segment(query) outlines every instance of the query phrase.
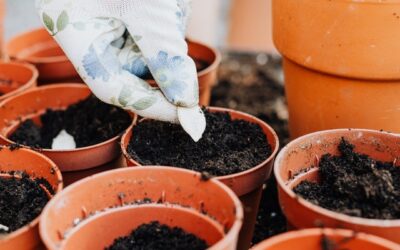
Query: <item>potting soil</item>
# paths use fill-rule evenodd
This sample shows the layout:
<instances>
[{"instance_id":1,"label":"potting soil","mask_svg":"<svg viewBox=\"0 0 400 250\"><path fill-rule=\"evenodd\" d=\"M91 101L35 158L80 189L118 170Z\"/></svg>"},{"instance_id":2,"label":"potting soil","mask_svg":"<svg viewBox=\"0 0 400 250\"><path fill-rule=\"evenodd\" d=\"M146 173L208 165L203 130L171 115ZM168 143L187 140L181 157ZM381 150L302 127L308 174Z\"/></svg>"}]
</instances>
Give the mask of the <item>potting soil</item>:
<instances>
[{"instance_id":1,"label":"potting soil","mask_svg":"<svg viewBox=\"0 0 400 250\"><path fill-rule=\"evenodd\" d=\"M140 123L133 128L133 135L128 146L128 152L132 158L136 160L143 165L156 165L180 167L194 170L200 172L207 172L212 175L217 176L227 175L244 171L249 169L259 164L271 155L271 148L260 126L243 120L232 120L228 113L213 113L205 111L207 126L202 138L199 142L195 142L186 134L182 128L178 125L152 120L147 120Z\"/></svg>"},{"instance_id":2,"label":"potting soil","mask_svg":"<svg viewBox=\"0 0 400 250\"><path fill-rule=\"evenodd\" d=\"M22 178L8 178L0 177L0 226L0 234L5 233L10 233L26 225L33 220L39 215L49 199L45 191L41 188L40 184L44 185L50 193L54 193L49 183L44 179L37 179L33 180L26 174L22 174ZM8 230L4 230L4 226L8 228Z\"/></svg>"},{"instance_id":3,"label":"potting soil","mask_svg":"<svg viewBox=\"0 0 400 250\"><path fill-rule=\"evenodd\" d=\"M203 250L208 248L207 243L203 240L192 234L186 232L182 229L177 227L171 228L166 225L162 225L158 222L155 221L148 224L143 224L136 229L128 236L116 239L112 245L106 248L108 250L122 250L120 249L139 250L147 249L156 250Z\"/></svg>"},{"instance_id":4,"label":"potting soil","mask_svg":"<svg viewBox=\"0 0 400 250\"><path fill-rule=\"evenodd\" d=\"M46 113L40 116L42 126L38 126L31 120L25 120L9 138L13 141L21 144L38 148L43 148L50 149L52 145L53 140L62 130L66 130L74 139L78 148L94 145L103 142L116 136L124 131L131 123L131 118L128 113L121 109L111 105L102 102L93 95L88 98L70 106L65 110L47 110Z\"/></svg>"},{"instance_id":5,"label":"potting soil","mask_svg":"<svg viewBox=\"0 0 400 250\"><path fill-rule=\"evenodd\" d=\"M322 157L319 162L319 170L320 182L316 183L304 181L294 188L294 192L302 197L315 204L324 208L352 216L375 219L400 219L400 167L393 165L393 162L382 162L372 159L367 155L356 153L353 146L343 138L338 147L341 155L335 156L327 154Z\"/></svg>"}]
</instances>

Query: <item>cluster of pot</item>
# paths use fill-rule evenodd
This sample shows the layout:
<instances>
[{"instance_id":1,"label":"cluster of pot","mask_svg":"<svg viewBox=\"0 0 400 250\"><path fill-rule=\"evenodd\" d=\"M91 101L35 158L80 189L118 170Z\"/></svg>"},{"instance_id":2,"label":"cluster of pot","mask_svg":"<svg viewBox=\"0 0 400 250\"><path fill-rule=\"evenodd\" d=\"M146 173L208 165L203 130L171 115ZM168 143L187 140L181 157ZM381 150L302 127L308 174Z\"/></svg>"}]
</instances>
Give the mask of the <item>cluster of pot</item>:
<instances>
[{"instance_id":1,"label":"cluster of pot","mask_svg":"<svg viewBox=\"0 0 400 250\"><path fill-rule=\"evenodd\" d=\"M311 45L299 49L295 46L285 48L285 41L293 35L293 19L300 19L307 10L302 11L297 8L307 8L312 0L301 0L309 3L294 7L291 0L274 1L275 23L281 28L275 33L276 44L285 57L286 90L289 98L290 128L293 137L304 135L292 141L278 153L279 141L273 129L264 122L250 115L229 109L209 108L211 112L229 112L233 119L242 119L260 125L274 152L260 164L244 172L205 180L200 173L172 167L158 166L142 166L125 152L132 135L132 129L138 121L136 115L132 113L132 124L121 138L117 136L100 144L71 150L55 150L43 149L38 152L24 146L15 150L4 147L0 152L0 171L24 171L34 178L44 178L51 184L55 192L39 217L26 226L0 238L0 249L32 249L42 244L49 249L102 249L112 243L115 238L126 235L139 225L155 220L170 226L177 226L205 240L212 249L249 249L263 185L273 172L278 184L279 202L291 228L295 230L273 237L257 245L253 249L320 249L321 237L328 237L336 241L346 241L341 247L351 249L400 249L400 220L382 220L353 217L327 210L296 196L292 188L303 180L316 181L317 167L305 172L306 167L315 165L315 158L327 153L336 154L339 142L343 136L361 152L381 161L393 161L400 151L400 136L376 130L354 129L327 130L310 134L308 132L323 130L328 123L330 127L354 127L348 122L357 117L362 121L369 121L371 114L360 110L359 106L349 110L349 103L337 104L336 109L345 109L345 116L332 116L332 102L329 96L338 96L335 83L344 84L349 79L334 76L340 74L332 69L332 61L320 58L310 42L297 43ZM57 45L44 29L26 33L11 40L6 49L10 58L21 62L0 63L0 74L8 76L20 84L12 89L0 90L4 95L0 96L0 137L2 145L14 144L7 138L25 118L38 117L42 110L66 107L90 95L90 90L83 84L68 82L82 82L75 70ZM212 85L215 81L220 57L215 50L199 43L189 41L189 54L209 62L210 66L198 73L201 105L208 105ZM360 77L365 69L356 67L363 64L333 56L341 53L338 48L328 55L338 64L349 61L349 65L341 67L351 73L348 77ZM121 150L124 157L117 163L118 169L105 171L101 166L121 156ZM370 69L376 82L385 78L374 69ZM357 88L368 82L361 81L348 83L350 87ZM291 19L283 18L286 14L279 15L280 10L290 11ZM334 10L341 13L346 4L342 4ZM81 179L63 189L63 182L69 184L76 179ZM377 118L379 125L388 122ZM385 81L380 89L392 83ZM382 110L386 107L381 106L371 111ZM320 89L321 81L328 83ZM354 94L353 98L367 98ZM317 25L323 26L323 22L313 22ZM50 85L37 87L37 83ZM370 89L372 97L377 91ZM328 74L319 73L309 68L324 72ZM394 98L390 94L387 103ZM392 120L390 125L399 124ZM313 32L318 28L308 28ZM315 104L319 109L312 109Z\"/></svg>"}]
</instances>

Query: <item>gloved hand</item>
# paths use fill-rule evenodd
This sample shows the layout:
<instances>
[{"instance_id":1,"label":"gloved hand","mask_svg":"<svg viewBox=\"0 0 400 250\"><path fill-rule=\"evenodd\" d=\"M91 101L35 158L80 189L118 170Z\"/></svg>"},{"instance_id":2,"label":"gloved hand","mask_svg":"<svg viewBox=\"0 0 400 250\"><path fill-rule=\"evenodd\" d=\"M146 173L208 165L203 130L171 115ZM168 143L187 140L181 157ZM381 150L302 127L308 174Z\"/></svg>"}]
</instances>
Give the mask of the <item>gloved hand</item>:
<instances>
[{"instance_id":1,"label":"gloved hand","mask_svg":"<svg viewBox=\"0 0 400 250\"><path fill-rule=\"evenodd\" d=\"M36 0L38 10L43 23L51 35L55 38L75 67L82 78L97 97L107 103L113 104L132 111L144 117L178 123L197 141L201 138L206 126L205 117L198 104L199 96L196 67L194 61L187 55L188 49L184 36L188 10L188 0ZM151 87L141 78L151 73L160 89Z\"/></svg>"}]
</instances>

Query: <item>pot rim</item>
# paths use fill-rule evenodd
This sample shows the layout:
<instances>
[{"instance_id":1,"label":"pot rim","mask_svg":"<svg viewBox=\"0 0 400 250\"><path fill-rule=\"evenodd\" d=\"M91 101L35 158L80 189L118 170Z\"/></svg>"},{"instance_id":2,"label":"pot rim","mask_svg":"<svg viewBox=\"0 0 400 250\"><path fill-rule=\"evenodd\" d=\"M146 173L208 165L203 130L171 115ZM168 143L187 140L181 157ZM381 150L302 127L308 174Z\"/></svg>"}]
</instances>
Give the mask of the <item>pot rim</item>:
<instances>
[{"instance_id":1,"label":"pot rim","mask_svg":"<svg viewBox=\"0 0 400 250\"><path fill-rule=\"evenodd\" d=\"M76 148L77 149L62 150L44 149L45 148L36 149L22 144L18 144L23 148L35 150L40 152L53 153L79 152L101 147L119 140L119 139L125 132L130 126L122 131L118 135L100 143L84 147ZM74 83L63 83L59 84L52 85L52 84L35 88L19 94L12 97L1 102L0 103L0 108L5 105L14 98L21 96L25 94L37 91L44 91L48 89L59 88L66 88L64 87L73 88L90 89L86 84ZM132 120L132 124L135 124L137 120L137 116L136 113L130 112L126 110L124 111L131 115ZM0 138L11 144L17 144L13 141L7 137L0 133Z\"/></svg>"},{"instance_id":2,"label":"pot rim","mask_svg":"<svg viewBox=\"0 0 400 250\"><path fill-rule=\"evenodd\" d=\"M230 114L234 113L246 117L250 118L256 121L258 125L262 124L264 126L270 131L274 138L275 142L275 148L267 158L257 165L247 170L240 172L228 175L220 176L216 176L211 179L216 179L220 181L237 178L237 177L247 175L252 173L265 166L269 162L273 160L277 153L279 149L279 145L280 145L278 137L276 133L270 125L258 118L252 115L239 111L227 108L215 107L210 106L205 109L215 112L226 112ZM138 162L131 157L127 151L128 145L125 145L124 140L128 132L132 130L136 123L133 123L125 132L121 139L121 146L123 154L129 161L133 163L137 166L144 166ZM169 166L174 168L185 169L174 166ZM273 142L267 142L272 146ZM137 123L142 121L143 120L137 121Z\"/></svg>"},{"instance_id":3,"label":"pot rim","mask_svg":"<svg viewBox=\"0 0 400 250\"><path fill-rule=\"evenodd\" d=\"M310 236L317 236L324 235L331 236L336 235L344 237L355 237L355 239L366 241L370 243L374 243L388 248L389 249L398 249L399 245L393 242L383 238L373 235L360 232L356 232L352 230L345 229L323 228L308 228L310 229L305 229L294 231L285 232L285 233L274 236L272 238L268 239L257 245L250 250L259 250L268 249L273 246L281 242L290 241L294 241L298 238Z\"/></svg>"},{"instance_id":4,"label":"pot rim","mask_svg":"<svg viewBox=\"0 0 400 250\"><path fill-rule=\"evenodd\" d=\"M300 144L303 140L314 137L314 136L318 135L322 136L328 134L333 134L345 132L354 132L352 133L364 132L378 134L384 134L396 137L400 140L400 135L388 132L369 129L345 128L347 129L337 129L325 130L312 133L299 137L293 140L286 145L279 153L276 157L274 164L274 173L276 180L278 184L278 188L280 188L292 199L297 199L300 205L314 212L338 221L343 222L368 226L383 228L400 227L400 219L391 220L373 219L351 216L347 215L337 212L315 205L307 200L295 194L292 189L288 187L287 183L283 180L279 172L283 164L284 158L296 144ZM319 168L315 167L314 170Z\"/></svg>"},{"instance_id":5,"label":"pot rim","mask_svg":"<svg viewBox=\"0 0 400 250\"><path fill-rule=\"evenodd\" d=\"M231 189L219 181L214 179L207 180L212 182L224 191L232 200L235 208L235 220L232 226L222 239L211 247L217 246L214 248L218 250L218 246L223 245L225 242L235 240L235 232L239 232L242 224L244 213L241 201L239 199ZM112 175L119 172L140 171L155 170L162 171L164 170L171 171L171 167L163 166L149 166L145 168L121 168L103 172L90 176L73 183L64 189L62 193L58 195L49 201L41 213L45 215L50 208L59 199L63 198L61 194L70 192L89 181L95 178L103 176ZM44 216L40 217L39 229L40 235L42 240L46 246L50 246L54 247L54 242L50 238L46 230L45 226L48 218ZM173 171L181 172L185 172L201 178L201 174L192 170L173 168ZM129 207L130 205L126 206Z\"/></svg>"},{"instance_id":6,"label":"pot rim","mask_svg":"<svg viewBox=\"0 0 400 250\"><path fill-rule=\"evenodd\" d=\"M54 169L54 173L59 181L57 185L57 187L54 191L54 195L46 204L47 205L43 208L41 213L33 220L22 227L11 233L7 235L4 239L0 239L0 246L2 242L6 242L12 240L20 235L25 233L30 230L34 227L38 225L42 214L46 206L53 200L54 196L60 193L63 189L63 180L61 172L57 165L49 158L44 155L37 152L33 150L25 148L19 148L14 150L20 150L31 153L32 157L36 157L41 158L46 161L48 162L52 169ZM10 149L9 148L8 146L0 145L0 150L6 148Z\"/></svg>"},{"instance_id":7,"label":"pot rim","mask_svg":"<svg viewBox=\"0 0 400 250\"><path fill-rule=\"evenodd\" d=\"M0 67L3 65L8 65L10 66L24 68L32 72L32 76L26 82L22 83L22 85L16 89L1 96L0 95L0 100L4 100L24 91L29 88L35 84L39 76L39 73L35 66L29 63L11 61L7 62L7 61L4 62L0 62Z\"/></svg>"}]
</instances>

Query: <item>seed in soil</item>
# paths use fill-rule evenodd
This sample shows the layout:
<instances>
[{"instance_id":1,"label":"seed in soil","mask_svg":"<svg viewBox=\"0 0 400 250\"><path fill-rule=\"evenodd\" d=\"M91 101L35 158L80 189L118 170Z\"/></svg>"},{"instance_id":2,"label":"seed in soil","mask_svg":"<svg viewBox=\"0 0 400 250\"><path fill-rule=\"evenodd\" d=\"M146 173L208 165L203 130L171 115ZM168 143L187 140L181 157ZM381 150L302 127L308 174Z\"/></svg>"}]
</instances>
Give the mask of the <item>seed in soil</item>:
<instances>
[{"instance_id":1,"label":"seed in soil","mask_svg":"<svg viewBox=\"0 0 400 250\"><path fill-rule=\"evenodd\" d=\"M192 234L186 232L182 229L177 227L172 228L166 225L163 225L156 221L154 221L148 224L143 224L137 228L128 236L116 239L113 244L105 249L108 250L122 250L120 249L139 250L147 249L156 250L203 250L208 248L207 243L203 240Z\"/></svg>"},{"instance_id":2,"label":"seed in soil","mask_svg":"<svg viewBox=\"0 0 400 250\"><path fill-rule=\"evenodd\" d=\"M336 156L328 154L323 155L319 162L319 168L318 172L320 177L319 183L307 181L303 181L294 188L294 192L305 199L321 207L341 213L352 216L375 219L385 219L389 220L400 219L400 167L393 165L393 162L382 162L371 158L367 155L358 153L354 151L355 147L343 138L338 146L340 155Z\"/></svg>"},{"instance_id":3,"label":"seed in soil","mask_svg":"<svg viewBox=\"0 0 400 250\"><path fill-rule=\"evenodd\" d=\"M131 124L131 118L129 114L123 110L114 106L102 102L93 95L75 104L71 105L66 110L54 110L48 109L44 114L40 116L41 126L35 124L33 120L29 119L23 122L9 138L13 141L21 144L37 148L43 148L50 149L54 138L63 130L64 130L74 138L77 147L84 147L94 145L103 142L120 134Z\"/></svg>"},{"instance_id":4,"label":"seed in soil","mask_svg":"<svg viewBox=\"0 0 400 250\"><path fill-rule=\"evenodd\" d=\"M8 234L26 225L36 218L41 212L44 207L49 200L49 198L46 192L41 186L44 186L50 194L55 194L50 184L44 179L31 179L26 173L18 174L10 171L10 177L0 177L0 225L3 225L0 229L0 234Z\"/></svg>"},{"instance_id":5,"label":"seed in soil","mask_svg":"<svg viewBox=\"0 0 400 250\"><path fill-rule=\"evenodd\" d=\"M265 135L259 125L242 120L233 120L228 113L222 112L212 113L206 110L205 113L207 124L206 129L201 140L196 143L190 137L179 125L151 120L145 120L133 128L133 135L128 146L128 152L132 158L136 160L143 165L151 165L172 166L184 168L207 173L214 176L222 176L236 173L244 171L256 166L265 160L270 156L272 151Z\"/></svg>"}]
</instances>

